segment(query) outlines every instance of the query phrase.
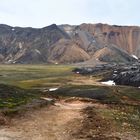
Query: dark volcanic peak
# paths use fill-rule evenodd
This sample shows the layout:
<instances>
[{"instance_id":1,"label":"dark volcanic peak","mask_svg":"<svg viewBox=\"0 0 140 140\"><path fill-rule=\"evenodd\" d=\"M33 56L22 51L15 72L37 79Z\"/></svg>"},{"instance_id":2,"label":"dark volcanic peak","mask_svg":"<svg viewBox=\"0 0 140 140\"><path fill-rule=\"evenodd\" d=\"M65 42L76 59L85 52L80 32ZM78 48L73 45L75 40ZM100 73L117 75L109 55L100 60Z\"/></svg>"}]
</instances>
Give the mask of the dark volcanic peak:
<instances>
[{"instance_id":1,"label":"dark volcanic peak","mask_svg":"<svg viewBox=\"0 0 140 140\"><path fill-rule=\"evenodd\" d=\"M7 33L5 32L10 32L12 28L12 27L7 25L1 24L0 25L0 34Z\"/></svg>"},{"instance_id":2,"label":"dark volcanic peak","mask_svg":"<svg viewBox=\"0 0 140 140\"><path fill-rule=\"evenodd\" d=\"M140 59L140 28L135 26L119 26L115 25L111 26L112 25L97 23L99 24L85 24L85 23L78 26L68 25L69 24L63 25L58 26L55 24L42 28L34 28L28 27L24 28L20 27L14 27L2 24L0 24L0 62L3 63L62 63L71 63L87 61L93 61L97 60L99 61L114 62L112 61L119 62L129 62L136 61L138 56Z\"/></svg>"},{"instance_id":3,"label":"dark volcanic peak","mask_svg":"<svg viewBox=\"0 0 140 140\"><path fill-rule=\"evenodd\" d=\"M42 28L43 29L47 28L49 30L53 30L58 28L56 24L52 24L52 25Z\"/></svg>"},{"instance_id":4,"label":"dark volcanic peak","mask_svg":"<svg viewBox=\"0 0 140 140\"><path fill-rule=\"evenodd\" d=\"M0 27L3 28L10 28L13 27L5 24L4 24L0 24Z\"/></svg>"}]
</instances>

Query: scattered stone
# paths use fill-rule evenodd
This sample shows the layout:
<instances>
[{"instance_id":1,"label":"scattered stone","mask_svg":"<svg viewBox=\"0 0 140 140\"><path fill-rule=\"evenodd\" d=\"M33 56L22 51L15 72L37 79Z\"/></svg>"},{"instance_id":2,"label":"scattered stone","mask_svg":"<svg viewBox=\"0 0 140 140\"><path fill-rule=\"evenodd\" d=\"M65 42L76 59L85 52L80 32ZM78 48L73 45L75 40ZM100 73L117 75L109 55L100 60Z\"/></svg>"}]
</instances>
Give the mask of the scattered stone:
<instances>
[{"instance_id":1,"label":"scattered stone","mask_svg":"<svg viewBox=\"0 0 140 140\"><path fill-rule=\"evenodd\" d=\"M49 90L50 92L55 91L59 88L50 88Z\"/></svg>"}]
</instances>

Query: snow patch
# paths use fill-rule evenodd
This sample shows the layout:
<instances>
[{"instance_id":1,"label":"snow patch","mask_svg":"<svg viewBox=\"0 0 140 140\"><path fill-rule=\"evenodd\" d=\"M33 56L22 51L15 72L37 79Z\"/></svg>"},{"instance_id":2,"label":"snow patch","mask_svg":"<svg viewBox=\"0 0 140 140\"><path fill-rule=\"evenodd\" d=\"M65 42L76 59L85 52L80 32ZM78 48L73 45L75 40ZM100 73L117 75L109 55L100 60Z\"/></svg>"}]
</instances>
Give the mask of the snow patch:
<instances>
[{"instance_id":1,"label":"snow patch","mask_svg":"<svg viewBox=\"0 0 140 140\"><path fill-rule=\"evenodd\" d=\"M108 80L110 81L102 82L101 81L102 84L111 86L116 85L114 81L112 80Z\"/></svg>"},{"instance_id":2,"label":"snow patch","mask_svg":"<svg viewBox=\"0 0 140 140\"><path fill-rule=\"evenodd\" d=\"M22 49L22 44L23 43L19 42L19 48Z\"/></svg>"},{"instance_id":3,"label":"snow patch","mask_svg":"<svg viewBox=\"0 0 140 140\"><path fill-rule=\"evenodd\" d=\"M138 60L138 57L135 55L131 55L132 57Z\"/></svg>"},{"instance_id":4,"label":"snow patch","mask_svg":"<svg viewBox=\"0 0 140 140\"><path fill-rule=\"evenodd\" d=\"M12 62L12 60L8 60L8 62Z\"/></svg>"},{"instance_id":5,"label":"snow patch","mask_svg":"<svg viewBox=\"0 0 140 140\"><path fill-rule=\"evenodd\" d=\"M35 50L38 54L42 54L41 53L39 50L35 49Z\"/></svg>"},{"instance_id":6,"label":"snow patch","mask_svg":"<svg viewBox=\"0 0 140 140\"><path fill-rule=\"evenodd\" d=\"M47 92L49 90L45 89L44 88L43 92Z\"/></svg>"},{"instance_id":7,"label":"snow patch","mask_svg":"<svg viewBox=\"0 0 140 140\"><path fill-rule=\"evenodd\" d=\"M96 40L92 40L92 43L96 43Z\"/></svg>"},{"instance_id":8,"label":"snow patch","mask_svg":"<svg viewBox=\"0 0 140 140\"><path fill-rule=\"evenodd\" d=\"M50 91L55 91L59 88L50 88L49 91L52 92Z\"/></svg>"},{"instance_id":9,"label":"snow patch","mask_svg":"<svg viewBox=\"0 0 140 140\"><path fill-rule=\"evenodd\" d=\"M16 29L13 28L10 30L14 31Z\"/></svg>"},{"instance_id":10,"label":"snow patch","mask_svg":"<svg viewBox=\"0 0 140 140\"><path fill-rule=\"evenodd\" d=\"M17 62L15 61L12 63L15 64Z\"/></svg>"},{"instance_id":11,"label":"snow patch","mask_svg":"<svg viewBox=\"0 0 140 140\"><path fill-rule=\"evenodd\" d=\"M65 31L69 34L71 34L73 32L69 30Z\"/></svg>"},{"instance_id":12,"label":"snow patch","mask_svg":"<svg viewBox=\"0 0 140 140\"><path fill-rule=\"evenodd\" d=\"M51 102L52 101L54 100L51 98L40 97L42 98L40 99L46 100Z\"/></svg>"}]
</instances>

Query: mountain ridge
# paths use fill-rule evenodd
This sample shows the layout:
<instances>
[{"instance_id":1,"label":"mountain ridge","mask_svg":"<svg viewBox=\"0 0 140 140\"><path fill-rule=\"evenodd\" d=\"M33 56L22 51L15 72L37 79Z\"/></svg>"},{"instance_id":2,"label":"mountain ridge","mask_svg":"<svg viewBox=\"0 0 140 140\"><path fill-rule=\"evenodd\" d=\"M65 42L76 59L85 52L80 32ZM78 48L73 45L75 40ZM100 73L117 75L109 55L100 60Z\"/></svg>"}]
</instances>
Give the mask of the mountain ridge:
<instances>
[{"instance_id":1,"label":"mountain ridge","mask_svg":"<svg viewBox=\"0 0 140 140\"><path fill-rule=\"evenodd\" d=\"M89 60L93 58L98 59L101 61L106 61L108 59L96 58L96 52L102 49L109 51L111 50L107 49L103 49L112 46L111 53L116 55L110 57L115 57L110 61L123 62L132 62L137 60L131 55L135 55L140 58L140 27L136 26L123 26L103 24L99 23L100 24L88 24L84 23L80 25L67 25L69 24L62 25L58 25L54 24L41 28L23 27L14 27L4 24L0 24L0 63L4 63L8 64L15 63L27 64L47 63L71 63L84 62ZM109 53L108 52L102 54L103 58L109 57L105 55ZM113 46L117 47L121 51L116 51L116 50ZM119 59L115 56L119 55Z\"/></svg>"}]
</instances>

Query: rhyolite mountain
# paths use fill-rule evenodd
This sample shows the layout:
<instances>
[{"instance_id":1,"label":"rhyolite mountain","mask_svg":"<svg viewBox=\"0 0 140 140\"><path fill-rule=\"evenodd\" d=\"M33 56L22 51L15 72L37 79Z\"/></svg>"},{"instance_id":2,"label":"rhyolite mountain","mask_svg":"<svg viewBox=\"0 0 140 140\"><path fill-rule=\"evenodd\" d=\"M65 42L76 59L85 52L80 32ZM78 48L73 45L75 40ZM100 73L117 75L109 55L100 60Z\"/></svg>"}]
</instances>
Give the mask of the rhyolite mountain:
<instances>
[{"instance_id":1,"label":"rhyolite mountain","mask_svg":"<svg viewBox=\"0 0 140 140\"><path fill-rule=\"evenodd\" d=\"M51 63L73 63L94 61L113 62L121 62L126 63L133 62L137 61L137 57L140 58L140 27L134 26L121 26L102 24L82 24L77 26L65 25L58 25L53 24L49 26L42 28L35 28L27 27L29 28L13 27L6 25L0 24L0 63L4 63L8 64L15 63L28 64Z\"/></svg>"}]
</instances>

